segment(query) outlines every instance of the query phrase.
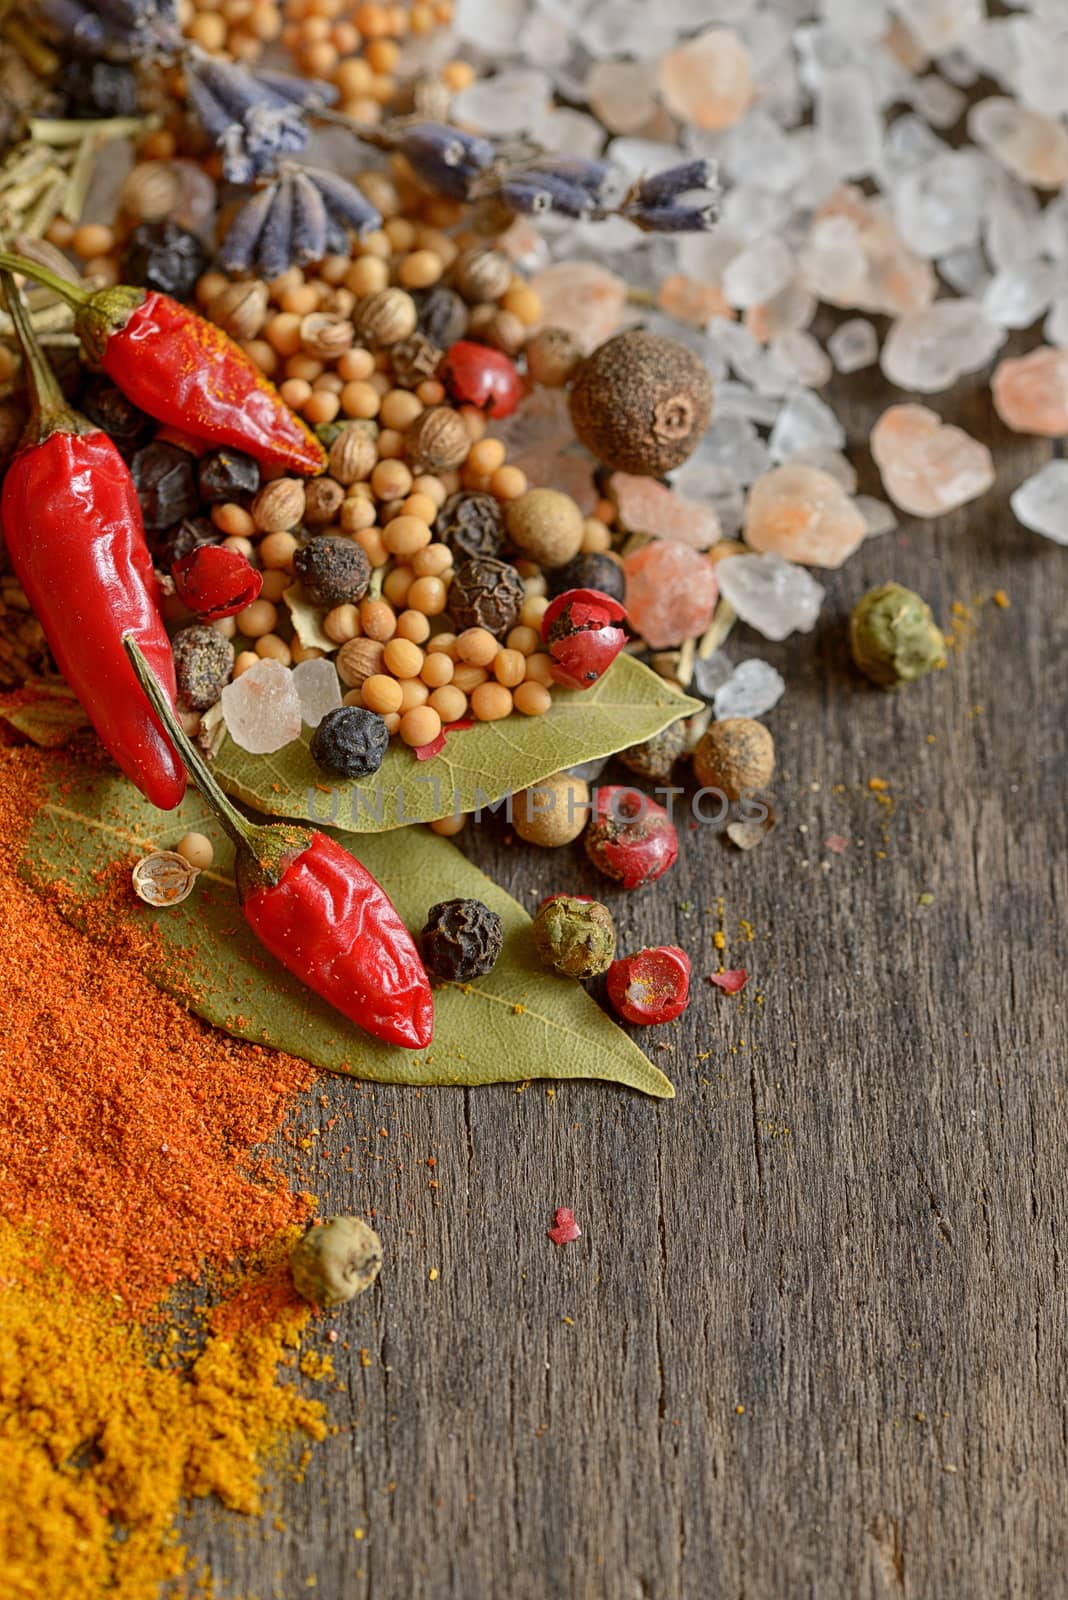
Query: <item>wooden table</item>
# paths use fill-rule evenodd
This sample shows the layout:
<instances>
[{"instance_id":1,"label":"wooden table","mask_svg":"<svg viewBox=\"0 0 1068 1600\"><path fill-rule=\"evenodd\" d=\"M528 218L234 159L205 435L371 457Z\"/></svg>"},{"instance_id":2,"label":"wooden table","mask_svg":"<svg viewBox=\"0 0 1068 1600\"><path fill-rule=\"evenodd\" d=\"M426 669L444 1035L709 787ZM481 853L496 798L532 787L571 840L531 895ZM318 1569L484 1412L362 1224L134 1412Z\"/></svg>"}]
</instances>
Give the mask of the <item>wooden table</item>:
<instances>
[{"instance_id":1,"label":"wooden table","mask_svg":"<svg viewBox=\"0 0 1068 1600\"><path fill-rule=\"evenodd\" d=\"M298 1119L318 1131L293 1176L321 1195L325 1212L374 1209L388 1257L379 1287L340 1317L334 1436L313 1450L302 1485L280 1480L262 1524L197 1509L188 1536L226 1594L253 1600L656 1600L1048 1596L1065 1592L1067 1434L1063 1265L1066 1125L1065 552L1015 524L1007 495L1049 455L1049 445L1008 436L976 379L935 405L996 448L999 486L978 505L875 541L835 575L816 632L775 646L738 629L728 653L769 658L787 677L787 697L768 719L780 749L780 828L760 849L744 855L704 831L688 834L677 869L652 892L611 898L624 944L680 942L702 975L716 969L713 931L727 934L726 961L753 974L744 996L729 999L700 980L688 1014L645 1039L678 1091L664 1104L597 1083L418 1092L321 1079ZM844 645L849 607L869 586L893 577L916 587L963 636L945 671L890 696L857 679ZM529 904L556 886L603 890L578 848L552 856L510 846L493 822L466 841L477 862ZM848 384L851 445L865 490L881 492L864 445L872 418L900 394L854 379ZM573 1206L584 1237L560 1250L545 1238L555 1205Z\"/></svg>"}]
</instances>

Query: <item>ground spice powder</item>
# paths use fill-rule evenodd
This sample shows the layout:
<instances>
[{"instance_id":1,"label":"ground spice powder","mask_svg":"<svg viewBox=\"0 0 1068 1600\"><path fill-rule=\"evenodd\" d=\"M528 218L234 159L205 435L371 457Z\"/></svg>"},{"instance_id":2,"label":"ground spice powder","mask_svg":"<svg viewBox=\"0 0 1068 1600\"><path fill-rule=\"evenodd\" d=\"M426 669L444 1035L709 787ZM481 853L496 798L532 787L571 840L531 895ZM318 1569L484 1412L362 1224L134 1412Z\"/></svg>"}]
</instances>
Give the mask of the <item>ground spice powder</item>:
<instances>
[{"instance_id":1,"label":"ground spice powder","mask_svg":"<svg viewBox=\"0 0 1068 1600\"><path fill-rule=\"evenodd\" d=\"M317 1437L325 1431L322 1407L278 1374L297 1363L296 1349L310 1313L291 1290L286 1252L309 1208L273 1163L248 1154L280 1127L287 1105L313 1077L305 1062L221 1035L157 989L144 975L145 919L115 916L104 946L71 927L59 914L60 890L41 896L17 878L17 862L46 765L71 759L24 748L0 748L0 1083L0 1572L11 1600L156 1599L161 1581L182 1571L185 1560L173 1528L184 1496L215 1494L235 1510L257 1510L259 1469L266 1453L295 1429ZM236 1257L248 1263L197 1325L177 1320L164 1302L174 1284L208 1274L216 1290Z\"/></svg>"}]
</instances>

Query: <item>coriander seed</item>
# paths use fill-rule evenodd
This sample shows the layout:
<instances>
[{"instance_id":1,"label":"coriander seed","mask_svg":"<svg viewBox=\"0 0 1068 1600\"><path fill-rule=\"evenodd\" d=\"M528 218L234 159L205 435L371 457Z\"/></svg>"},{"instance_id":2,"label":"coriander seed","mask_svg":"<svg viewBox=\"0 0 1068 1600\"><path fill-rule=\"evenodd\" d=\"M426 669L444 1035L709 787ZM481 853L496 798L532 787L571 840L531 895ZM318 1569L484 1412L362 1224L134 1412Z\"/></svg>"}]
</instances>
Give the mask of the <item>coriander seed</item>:
<instances>
[{"instance_id":1,"label":"coriander seed","mask_svg":"<svg viewBox=\"0 0 1068 1600\"><path fill-rule=\"evenodd\" d=\"M327 1224L313 1224L296 1245L289 1256L294 1285L302 1298L313 1304L329 1307L344 1303L369 1289L379 1274L382 1263L382 1246L378 1236L360 1217L335 1217Z\"/></svg>"},{"instance_id":2,"label":"coriander seed","mask_svg":"<svg viewBox=\"0 0 1068 1600\"><path fill-rule=\"evenodd\" d=\"M572 842L582 833L589 817L589 788L585 781L565 772L560 772L515 795L513 801L513 824L519 837L531 844L553 848Z\"/></svg>"}]
</instances>

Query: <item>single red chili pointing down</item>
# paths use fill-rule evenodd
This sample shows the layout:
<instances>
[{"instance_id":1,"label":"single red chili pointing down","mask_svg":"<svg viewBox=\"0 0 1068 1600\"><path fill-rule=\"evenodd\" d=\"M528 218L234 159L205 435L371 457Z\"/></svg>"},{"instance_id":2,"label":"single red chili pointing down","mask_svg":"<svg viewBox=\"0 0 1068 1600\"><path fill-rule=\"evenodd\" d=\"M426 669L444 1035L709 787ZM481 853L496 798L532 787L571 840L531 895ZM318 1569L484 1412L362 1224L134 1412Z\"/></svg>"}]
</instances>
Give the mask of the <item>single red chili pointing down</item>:
<instances>
[{"instance_id":1,"label":"single red chili pointing down","mask_svg":"<svg viewBox=\"0 0 1068 1600\"><path fill-rule=\"evenodd\" d=\"M323 472L327 457L319 441L285 403L243 350L223 331L178 302L158 292L123 285L89 292L32 261L0 252L0 266L42 283L75 308L75 329L88 353L143 412L195 438L240 449L262 463L307 475Z\"/></svg>"},{"instance_id":2,"label":"single red chili pointing down","mask_svg":"<svg viewBox=\"0 0 1068 1600\"><path fill-rule=\"evenodd\" d=\"M413 939L380 885L351 854L324 833L291 823L254 826L234 808L167 707L166 700L135 641L130 638L126 649L140 685L169 730L203 796L210 803L237 847L236 880L243 913L254 933L283 966L349 1019L379 1039L407 1048L423 1048L431 1041L433 1026L433 1002L429 982Z\"/></svg>"},{"instance_id":3,"label":"single red chili pointing down","mask_svg":"<svg viewBox=\"0 0 1068 1600\"><path fill-rule=\"evenodd\" d=\"M166 811L177 806L185 795L187 775L141 694L123 649L123 635L133 633L173 706L176 682L172 653L158 607L158 587L146 545L139 502L129 470L109 437L67 407L10 275L2 273L7 301L22 349L31 389L31 414L23 444L7 470L0 499L0 520L11 565L42 626L59 670L80 701L108 752L151 803Z\"/></svg>"}]
</instances>

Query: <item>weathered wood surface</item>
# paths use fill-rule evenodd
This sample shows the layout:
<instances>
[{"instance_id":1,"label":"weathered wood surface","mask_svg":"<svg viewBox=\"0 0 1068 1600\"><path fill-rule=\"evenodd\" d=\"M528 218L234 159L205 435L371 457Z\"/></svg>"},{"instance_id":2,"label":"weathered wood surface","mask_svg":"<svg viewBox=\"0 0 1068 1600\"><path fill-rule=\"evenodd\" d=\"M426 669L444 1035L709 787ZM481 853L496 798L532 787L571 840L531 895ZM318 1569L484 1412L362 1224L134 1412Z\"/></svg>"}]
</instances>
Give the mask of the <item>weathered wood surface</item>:
<instances>
[{"instance_id":1,"label":"weathered wood surface","mask_svg":"<svg viewBox=\"0 0 1068 1600\"><path fill-rule=\"evenodd\" d=\"M1019 528L1006 507L1009 490L1048 454L1048 446L1009 438L976 382L947 409L997 448L1000 484L979 506L874 542L836 575L817 632L777 647L738 632L730 649L775 660L790 686L770 721L781 751L781 828L748 856L691 832L674 875L644 895L612 898L626 946L670 940L689 948L699 975L715 969L712 933L723 921L728 958L754 973L746 995L731 1000L698 981L696 1002L653 1056L676 1081L678 1099L661 1105L597 1083L421 1093L322 1080L304 1115L320 1132L294 1172L334 1210L375 1208L388 1255L380 1287L341 1318L335 1436L313 1451L303 1484L282 1483L262 1524L196 1512L190 1537L226 1595L273 1600L631 1600L1024 1597L1064 1594L1068 1542L1064 1285L1066 1104L1065 552ZM866 688L848 666L843 623L856 596L891 575L918 587L944 618L955 600L973 611L976 629L943 672L897 696ZM480 864L526 899L565 885L602 890L578 849L553 857L510 848L494 824L467 843ZM888 392L850 409L863 487L879 492L861 441ZM574 1206L584 1238L560 1251L544 1237L556 1204ZM1012 609L973 602L1004 587ZM841 856L823 847L832 831L852 841ZM883 778L893 811L867 788Z\"/></svg>"}]
</instances>

